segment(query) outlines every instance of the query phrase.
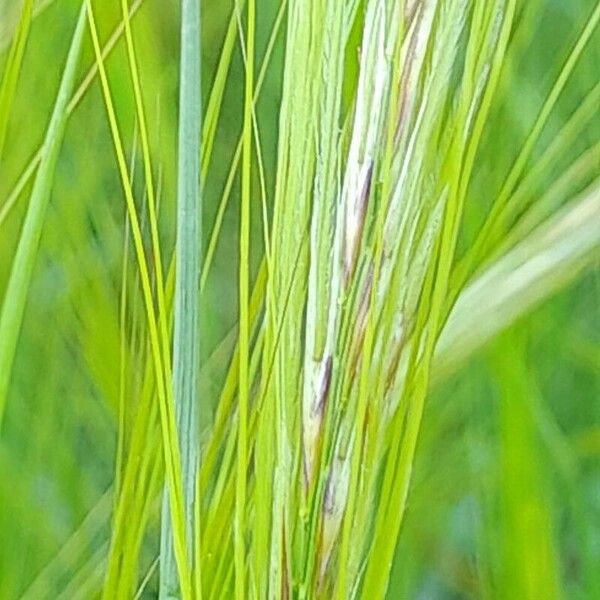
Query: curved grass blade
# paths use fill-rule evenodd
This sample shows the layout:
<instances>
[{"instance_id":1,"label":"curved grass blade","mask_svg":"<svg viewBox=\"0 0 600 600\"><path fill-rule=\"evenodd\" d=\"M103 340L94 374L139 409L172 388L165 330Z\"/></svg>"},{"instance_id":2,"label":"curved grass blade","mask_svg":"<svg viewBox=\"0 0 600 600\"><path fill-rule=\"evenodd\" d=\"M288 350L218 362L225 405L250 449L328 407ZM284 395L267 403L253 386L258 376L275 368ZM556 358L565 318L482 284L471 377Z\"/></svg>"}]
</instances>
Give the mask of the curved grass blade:
<instances>
[{"instance_id":1,"label":"curved grass blade","mask_svg":"<svg viewBox=\"0 0 600 600\"><path fill-rule=\"evenodd\" d=\"M567 205L557 214L549 219L512 249L491 265L462 292L448 320L437 344L433 368L433 380L438 381L455 371L473 353L543 300L549 297L573 281L587 268L599 260L600 230L597 225L600 220L600 182L596 182L595 186Z\"/></svg>"}]
</instances>

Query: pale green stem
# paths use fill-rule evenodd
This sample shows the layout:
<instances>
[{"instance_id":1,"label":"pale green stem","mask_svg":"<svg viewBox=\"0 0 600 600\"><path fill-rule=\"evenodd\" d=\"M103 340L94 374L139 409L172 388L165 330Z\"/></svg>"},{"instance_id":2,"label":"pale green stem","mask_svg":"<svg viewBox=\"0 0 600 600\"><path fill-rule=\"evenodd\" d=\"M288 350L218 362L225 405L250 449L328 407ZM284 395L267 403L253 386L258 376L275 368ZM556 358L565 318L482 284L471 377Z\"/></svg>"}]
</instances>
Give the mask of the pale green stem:
<instances>
[{"instance_id":1,"label":"pale green stem","mask_svg":"<svg viewBox=\"0 0 600 600\"><path fill-rule=\"evenodd\" d=\"M199 283L201 239L200 160L201 119L200 56L200 0L182 0L179 118L177 216L176 273L174 316L173 365L173 383L181 452L186 533L188 558L191 562L193 532L193 507L198 456L198 382L199 360ZM179 597L177 577L167 493L164 495L160 558L160 599Z\"/></svg>"}]
</instances>

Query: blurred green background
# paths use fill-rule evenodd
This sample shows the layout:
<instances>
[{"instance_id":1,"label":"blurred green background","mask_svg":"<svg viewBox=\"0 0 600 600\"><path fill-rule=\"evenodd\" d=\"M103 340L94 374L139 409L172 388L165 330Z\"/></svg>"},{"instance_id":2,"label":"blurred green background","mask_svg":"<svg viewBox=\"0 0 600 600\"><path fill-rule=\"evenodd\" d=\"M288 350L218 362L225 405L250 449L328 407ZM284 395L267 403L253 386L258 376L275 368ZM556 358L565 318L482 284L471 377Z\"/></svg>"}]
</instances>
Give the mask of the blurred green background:
<instances>
[{"instance_id":1,"label":"blurred green background","mask_svg":"<svg viewBox=\"0 0 600 600\"><path fill-rule=\"evenodd\" d=\"M556 568L546 579L556 587L540 591L539 600L552 597L559 588L564 598L600 599L600 271L597 267L568 289L537 308L433 389L425 418L411 498L397 554L390 597L417 599L489 598L503 588L509 598L527 597L527 571L542 568L540 556L548 551ZM28 591L30 598L94 598L100 591L109 533L119 374L119 305L125 224L125 208L100 88L94 81L71 116L60 156L20 339L0 441L0 598L13 600ZM512 43L518 49L503 76L501 96L485 135L467 210L464 243L471 239L485 213L490 190L498 189L595 1L530 0L520 3L521 16ZM0 167L0 208L42 142L80 4L75 0L47 1L32 25ZM178 2L146 0L133 21L155 162L161 181L161 233L168 260L173 248L176 159L178 53ZM203 357L210 357L236 320L237 180L204 296ZM208 239L242 123L243 65L238 43L228 80L213 156L205 183L204 238ZM273 187L279 91L283 72L283 32L269 67L258 110L268 187ZM537 153L549 142L599 78L600 36L595 34L553 116ZM203 1L203 97L208 98L233 3L225 0ZM122 133L131 152L135 122L126 55L120 42L107 62ZM0 289L4 291L31 184L27 185L0 225ZM279 5L276 0L258 0L258 65L262 59ZM3 67L20 2L0 0L0 74ZM120 20L120 3L95 1L102 39L106 40ZM600 118L596 118L564 158L563 168L600 138ZM79 69L81 80L94 62L88 37ZM219 357L208 389L218 389L226 357ZM157 529L147 542L144 558L149 564L157 554ZM257 202L253 239L261 240ZM256 266L263 249L258 241L252 244ZM142 197L143 178L138 167L136 185ZM157 597L153 582L143 597ZM543 184L549 186L557 175L550 173Z\"/></svg>"}]
</instances>

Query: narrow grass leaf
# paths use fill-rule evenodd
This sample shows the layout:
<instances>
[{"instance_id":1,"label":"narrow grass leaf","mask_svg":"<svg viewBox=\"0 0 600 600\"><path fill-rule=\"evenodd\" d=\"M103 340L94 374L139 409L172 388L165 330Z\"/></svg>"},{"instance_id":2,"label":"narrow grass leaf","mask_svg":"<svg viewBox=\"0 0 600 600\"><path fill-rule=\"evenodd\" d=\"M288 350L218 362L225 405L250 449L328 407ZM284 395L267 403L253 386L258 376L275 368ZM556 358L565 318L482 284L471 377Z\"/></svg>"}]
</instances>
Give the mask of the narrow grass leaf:
<instances>
[{"instance_id":1,"label":"narrow grass leaf","mask_svg":"<svg viewBox=\"0 0 600 600\"><path fill-rule=\"evenodd\" d=\"M86 0L88 11L88 18L101 84L119 170L131 224L134 246L140 274L150 340L150 345L158 398L167 483L169 492L170 510L174 540L174 548L182 598L187 600L192 598L192 586L190 568L187 557L184 497L181 468L181 460L174 404L172 383L166 376L164 360L157 316L152 295L151 279L147 262L139 219L135 203L114 107L90 0Z\"/></svg>"},{"instance_id":2,"label":"narrow grass leaf","mask_svg":"<svg viewBox=\"0 0 600 600\"><path fill-rule=\"evenodd\" d=\"M200 324L199 313L199 288L201 239L200 160L201 119L200 68L201 45L200 28L200 0L182 0L181 35L177 207L176 270L174 317L173 362L173 385L181 450L185 520L188 561L192 561L192 548L194 536L194 503L198 454L198 385ZM168 505L169 497L165 496L161 534L160 573L160 598L168 598L177 594L177 581Z\"/></svg>"},{"instance_id":3,"label":"narrow grass leaf","mask_svg":"<svg viewBox=\"0 0 600 600\"><path fill-rule=\"evenodd\" d=\"M244 113L242 164L242 188L240 214L239 293L239 379L237 457L234 535L235 545L235 592L237 600L243 600L247 597L246 588L246 554L245 541L246 525L247 463L248 441L247 436L250 383L248 375L250 338L249 324L250 220L252 145L252 115L254 88L255 0L248 0L247 13L247 24ZM240 10L238 2L236 9Z\"/></svg>"},{"instance_id":4,"label":"narrow grass leaf","mask_svg":"<svg viewBox=\"0 0 600 600\"><path fill-rule=\"evenodd\" d=\"M13 42L10 49L9 54L0 86L0 163L1 165L3 152L7 131L9 118L19 76L21 69L25 48L32 18L33 0L25 0L22 9L21 16Z\"/></svg>"},{"instance_id":5,"label":"narrow grass leaf","mask_svg":"<svg viewBox=\"0 0 600 600\"><path fill-rule=\"evenodd\" d=\"M69 51L57 97L42 149L40 166L37 173L14 259L0 317L0 426L1 426L10 380L11 372L26 303L28 292L43 228L46 209L49 203L55 169L67 119L67 104L72 92L82 42L85 20L85 8L82 8L77 23Z\"/></svg>"}]
</instances>

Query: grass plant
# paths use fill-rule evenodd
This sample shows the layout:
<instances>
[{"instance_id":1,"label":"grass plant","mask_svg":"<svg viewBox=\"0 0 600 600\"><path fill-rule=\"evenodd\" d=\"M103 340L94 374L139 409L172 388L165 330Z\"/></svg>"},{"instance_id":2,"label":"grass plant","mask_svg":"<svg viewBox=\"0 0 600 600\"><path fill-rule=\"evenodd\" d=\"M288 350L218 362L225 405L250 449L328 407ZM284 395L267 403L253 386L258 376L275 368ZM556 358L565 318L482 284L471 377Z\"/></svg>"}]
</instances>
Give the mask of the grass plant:
<instances>
[{"instance_id":1,"label":"grass plant","mask_svg":"<svg viewBox=\"0 0 600 600\"><path fill-rule=\"evenodd\" d=\"M60 0L38 3L26 0L0 24L0 463L0 532L0 600L18 598L299 598L593 598L598 592L597 462L599 372L597 278L600 241L599 1L538 0L187 0L163 6L153 0Z\"/></svg>"}]
</instances>

